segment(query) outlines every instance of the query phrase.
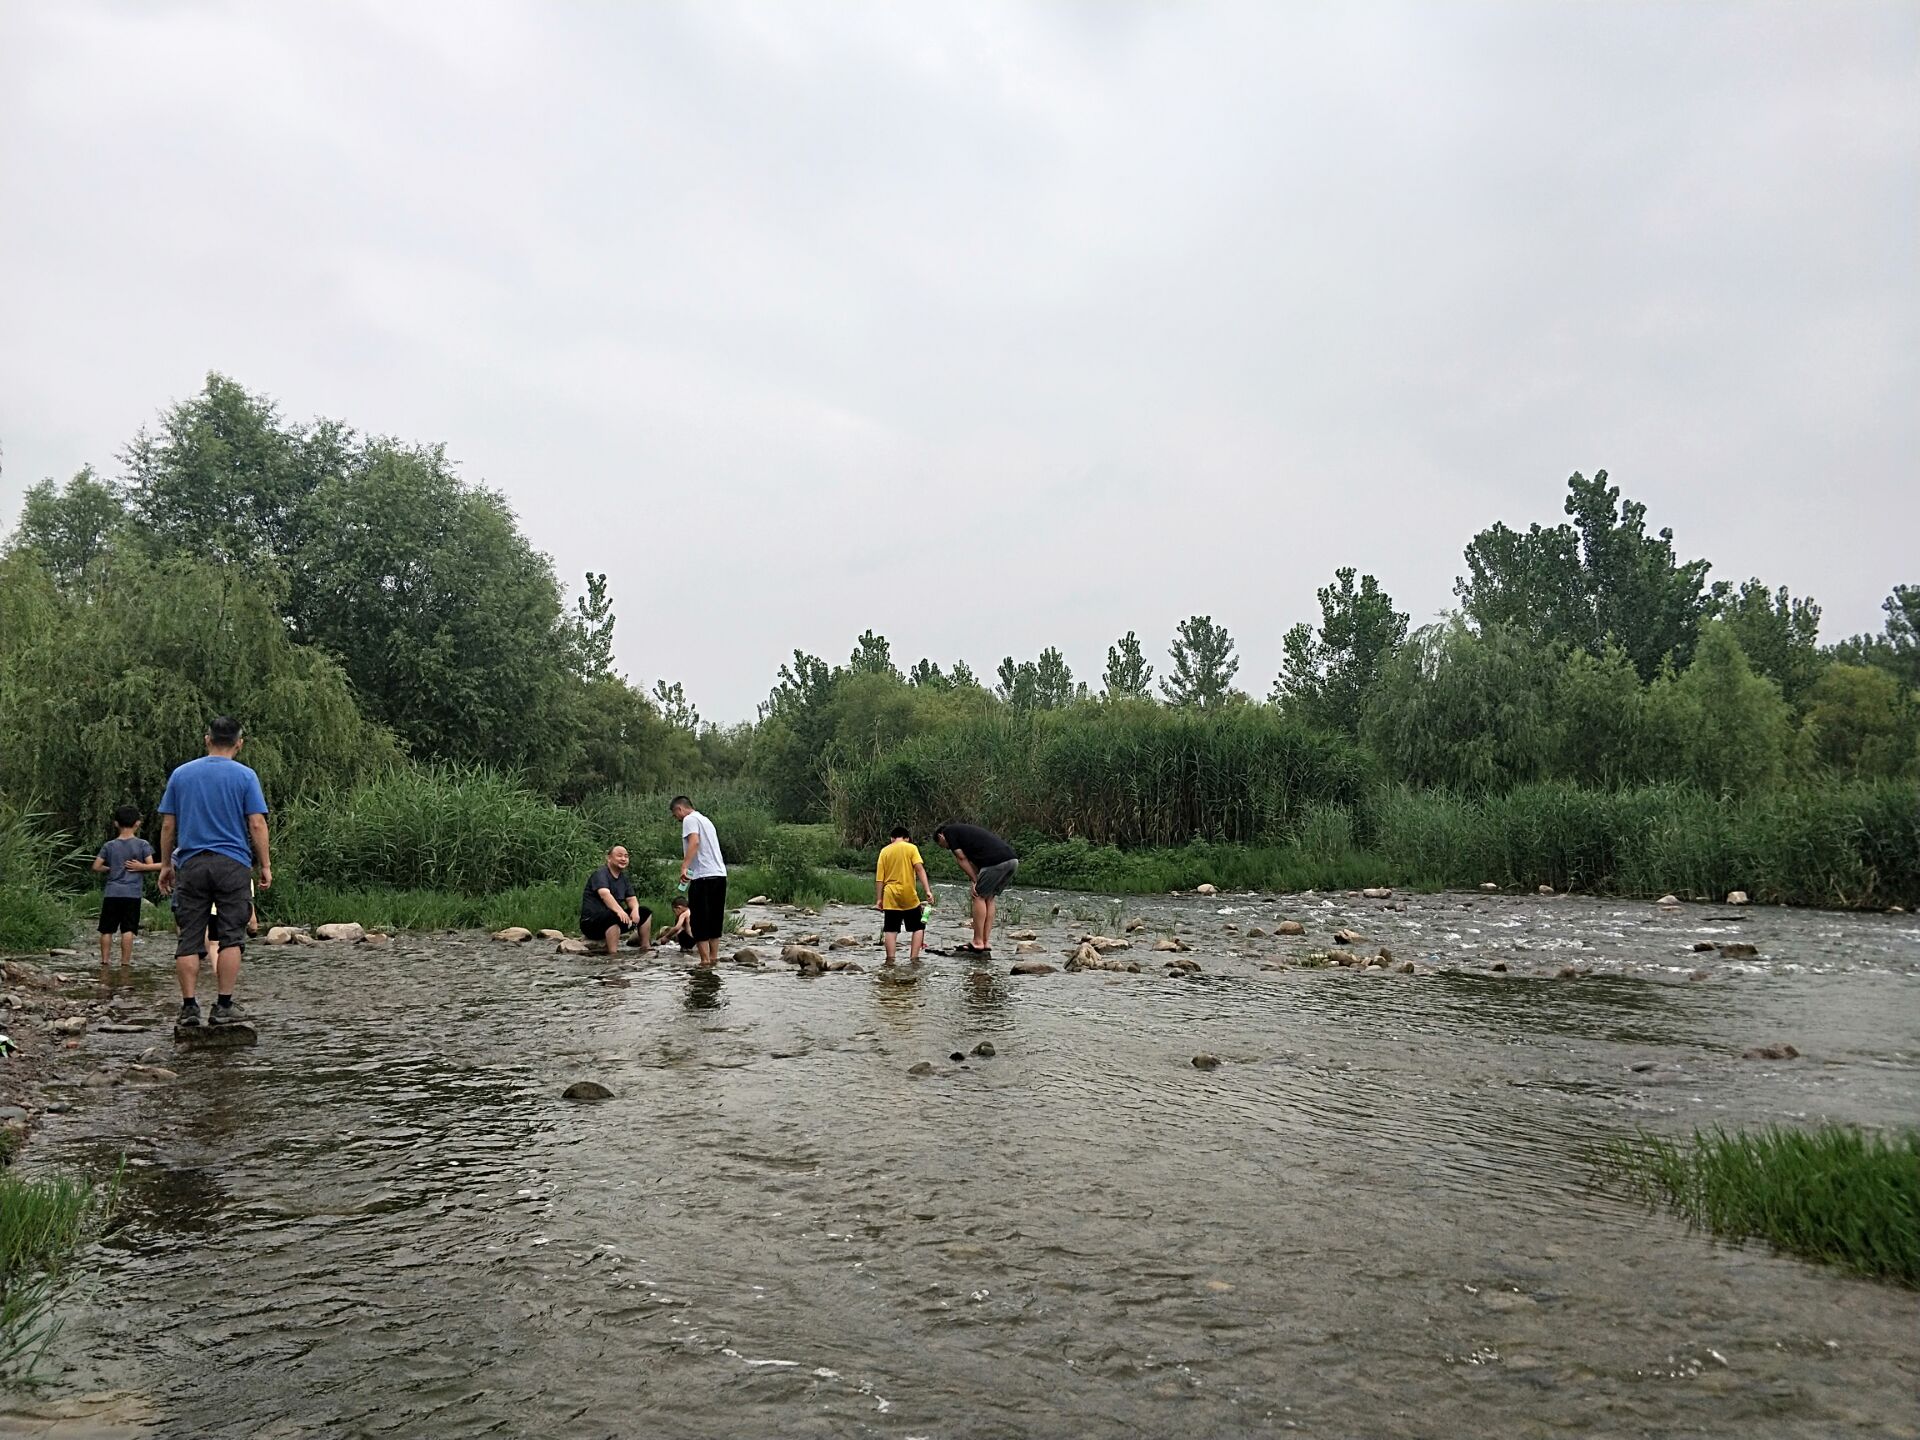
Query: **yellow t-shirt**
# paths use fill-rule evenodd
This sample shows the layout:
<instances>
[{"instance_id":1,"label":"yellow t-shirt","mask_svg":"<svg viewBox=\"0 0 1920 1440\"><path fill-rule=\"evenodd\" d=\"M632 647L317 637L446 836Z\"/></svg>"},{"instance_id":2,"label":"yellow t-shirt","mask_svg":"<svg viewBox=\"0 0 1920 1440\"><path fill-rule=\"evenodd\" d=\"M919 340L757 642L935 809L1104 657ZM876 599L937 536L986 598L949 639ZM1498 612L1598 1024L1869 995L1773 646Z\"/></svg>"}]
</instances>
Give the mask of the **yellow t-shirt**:
<instances>
[{"instance_id":1,"label":"yellow t-shirt","mask_svg":"<svg viewBox=\"0 0 1920 1440\"><path fill-rule=\"evenodd\" d=\"M922 864L921 854L914 844L903 839L893 841L880 852L876 869L876 880L884 886L882 903L885 909L896 910L916 909L921 904L915 878L915 867Z\"/></svg>"}]
</instances>

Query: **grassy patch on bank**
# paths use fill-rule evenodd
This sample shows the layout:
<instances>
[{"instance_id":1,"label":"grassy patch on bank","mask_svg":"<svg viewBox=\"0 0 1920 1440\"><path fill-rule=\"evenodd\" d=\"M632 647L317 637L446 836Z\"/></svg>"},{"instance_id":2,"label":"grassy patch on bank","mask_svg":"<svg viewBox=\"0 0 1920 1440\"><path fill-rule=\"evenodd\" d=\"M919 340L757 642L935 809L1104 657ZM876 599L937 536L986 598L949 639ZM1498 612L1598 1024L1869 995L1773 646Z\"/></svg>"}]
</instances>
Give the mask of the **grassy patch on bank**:
<instances>
[{"instance_id":1,"label":"grassy patch on bank","mask_svg":"<svg viewBox=\"0 0 1920 1440\"><path fill-rule=\"evenodd\" d=\"M1808 1131L1773 1128L1758 1133L1696 1132L1688 1142L1649 1136L1614 1142L1605 1153L1605 1168L1652 1203L1666 1203L1693 1224L1727 1240L1762 1239L1776 1249L1910 1287L1920 1286L1920 1130L1887 1137L1839 1125Z\"/></svg>"},{"instance_id":2,"label":"grassy patch on bank","mask_svg":"<svg viewBox=\"0 0 1920 1440\"><path fill-rule=\"evenodd\" d=\"M55 1287L72 1256L92 1238L111 1210L113 1191L102 1192L89 1182L59 1177L28 1179L0 1172L0 1376L16 1375L27 1369L56 1328L50 1313Z\"/></svg>"}]
</instances>

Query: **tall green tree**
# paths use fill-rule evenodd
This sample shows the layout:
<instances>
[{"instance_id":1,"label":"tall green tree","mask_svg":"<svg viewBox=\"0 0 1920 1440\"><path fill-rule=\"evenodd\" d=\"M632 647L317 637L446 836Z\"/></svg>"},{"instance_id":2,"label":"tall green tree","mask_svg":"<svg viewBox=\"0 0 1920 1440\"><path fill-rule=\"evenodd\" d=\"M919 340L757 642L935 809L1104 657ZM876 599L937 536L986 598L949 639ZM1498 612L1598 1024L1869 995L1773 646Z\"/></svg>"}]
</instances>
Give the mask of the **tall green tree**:
<instances>
[{"instance_id":1,"label":"tall green tree","mask_svg":"<svg viewBox=\"0 0 1920 1440\"><path fill-rule=\"evenodd\" d=\"M883 637L869 629L859 637L850 657L847 668L851 674L880 674L898 677L898 673L892 661L890 643Z\"/></svg>"},{"instance_id":2,"label":"tall green tree","mask_svg":"<svg viewBox=\"0 0 1920 1440\"><path fill-rule=\"evenodd\" d=\"M1670 657L1678 666L1687 664L1710 600L1706 587L1708 561L1677 561L1671 530L1647 533L1644 503L1624 500L1603 469L1589 480L1577 472L1570 478L1565 510L1572 523L1546 528L1534 523L1523 535L1498 522L1475 537L1465 552L1468 574L1455 584L1465 615L1478 626L1505 626L1546 642L1576 646L1599 656L1609 636L1626 651L1643 679L1652 679Z\"/></svg>"},{"instance_id":3,"label":"tall green tree","mask_svg":"<svg viewBox=\"0 0 1920 1440\"><path fill-rule=\"evenodd\" d=\"M27 490L19 522L7 549L31 552L45 573L62 589L77 587L92 565L104 558L115 535L125 528L126 513L118 493L98 479L91 467L83 467L63 488L45 479Z\"/></svg>"},{"instance_id":4,"label":"tall green tree","mask_svg":"<svg viewBox=\"0 0 1920 1440\"><path fill-rule=\"evenodd\" d=\"M1198 615L1180 623L1171 647L1172 671L1160 684L1167 701L1175 706L1216 709L1234 697L1231 683L1239 667L1234 642L1225 627L1215 624L1209 615Z\"/></svg>"},{"instance_id":5,"label":"tall green tree","mask_svg":"<svg viewBox=\"0 0 1920 1440\"><path fill-rule=\"evenodd\" d=\"M1677 678L1662 677L1649 691L1649 710L1678 748L1669 761L1669 774L1681 769L1684 778L1715 794L1742 795L1777 785L1785 778L1795 739L1789 710L1777 684L1753 671L1729 623L1716 619L1703 624L1693 661Z\"/></svg>"},{"instance_id":6,"label":"tall green tree","mask_svg":"<svg viewBox=\"0 0 1920 1440\"><path fill-rule=\"evenodd\" d=\"M572 624L579 656L579 670L583 678L590 681L612 676L613 633L616 621L605 573L586 572L585 577L586 594L576 598Z\"/></svg>"},{"instance_id":7,"label":"tall green tree","mask_svg":"<svg viewBox=\"0 0 1920 1440\"><path fill-rule=\"evenodd\" d=\"M1364 716L1362 734L1391 776L1418 785L1433 785L1468 791L1493 791L1551 776L1557 745L1554 698L1559 669L1559 653L1529 634L1499 624L1473 628L1458 618L1421 628L1397 649L1382 668L1377 695Z\"/></svg>"},{"instance_id":8,"label":"tall green tree","mask_svg":"<svg viewBox=\"0 0 1920 1440\"><path fill-rule=\"evenodd\" d=\"M1895 779L1920 777L1920 696L1884 669L1835 662L1824 669L1809 691L1802 726L1806 758L1815 773L1853 779Z\"/></svg>"},{"instance_id":9,"label":"tall green tree","mask_svg":"<svg viewBox=\"0 0 1920 1440\"><path fill-rule=\"evenodd\" d=\"M1821 609L1812 598L1792 598L1784 586L1772 592L1755 577L1742 584L1737 591L1723 591L1714 598L1718 615L1726 622L1754 670L1777 683L1789 704L1797 706L1812 686L1826 663L1817 643Z\"/></svg>"},{"instance_id":10,"label":"tall green tree","mask_svg":"<svg viewBox=\"0 0 1920 1440\"><path fill-rule=\"evenodd\" d=\"M348 471L356 448L354 433L341 423L322 419L300 426L284 422L272 401L217 373L209 375L201 392L162 413L157 431L142 431L123 453L128 503L137 531L156 554L188 550L218 562L253 566L283 562L303 547L315 523L325 523L308 508L315 490Z\"/></svg>"},{"instance_id":11,"label":"tall green tree","mask_svg":"<svg viewBox=\"0 0 1920 1440\"><path fill-rule=\"evenodd\" d=\"M329 656L290 639L270 589L242 570L187 553L156 560L124 541L90 569L86 586L63 593L25 550L0 560L0 792L54 814L74 834L96 834L115 805L134 802L151 814L171 768L200 754L205 725L218 713L233 714L248 728L246 755L276 804L350 783L398 757L391 735L361 715L345 676Z\"/></svg>"},{"instance_id":12,"label":"tall green tree","mask_svg":"<svg viewBox=\"0 0 1920 1440\"><path fill-rule=\"evenodd\" d=\"M676 681L669 684L664 678L656 681L652 691L653 703L664 722L672 728L696 735L700 728L700 715L686 695L682 682Z\"/></svg>"},{"instance_id":13,"label":"tall green tree","mask_svg":"<svg viewBox=\"0 0 1920 1440\"><path fill-rule=\"evenodd\" d=\"M1134 631L1129 630L1115 645L1109 648L1106 667L1103 679L1105 696L1114 699L1144 699L1150 697L1153 667L1145 660L1142 647Z\"/></svg>"},{"instance_id":14,"label":"tall green tree","mask_svg":"<svg viewBox=\"0 0 1920 1440\"><path fill-rule=\"evenodd\" d=\"M914 664L907 676L907 682L912 686L943 690L951 687L951 681L938 664L924 657Z\"/></svg>"},{"instance_id":15,"label":"tall green tree","mask_svg":"<svg viewBox=\"0 0 1920 1440\"><path fill-rule=\"evenodd\" d=\"M1335 571L1335 583L1316 592L1322 615L1318 633L1303 622L1289 629L1283 643L1284 662L1270 698L1295 717L1317 728L1357 735L1364 706L1375 685L1383 662L1406 637L1410 617L1394 608L1391 598L1372 575L1362 576L1356 588L1356 569L1346 566Z\"/></svg>"},{"instance_id":16,"label":"tall green tree","mask_svg":"<svg viewBox=\"0 0 1920 1440\"><path fill-rule=\"evenodd\" d=\"M308 500L309 528L303 545L291 555L290 617L295 636L340 658L368 712L390 727L416 756L521 769L538 785L554 781L571 742L566 705L576 675L562 626L560 592L549 561L526 542L502 496L459 480L441 449L377 442L362 450L349 470L324 482Z\"/></svg>"},{"instance_id":17,"label":"tall green tree","mask_svg":"<svg viewBox=\"0 0 1920 1440\"><path fill-rule=\"evenodd\" d=\"M1920 585L1896 585L1881 607L1887 618L1881 633L1855 635L1833 648L1835 657L1849 664L1874 666L1886 671L1910 689L1920 689Z\"/></svg>"}]
</instances>

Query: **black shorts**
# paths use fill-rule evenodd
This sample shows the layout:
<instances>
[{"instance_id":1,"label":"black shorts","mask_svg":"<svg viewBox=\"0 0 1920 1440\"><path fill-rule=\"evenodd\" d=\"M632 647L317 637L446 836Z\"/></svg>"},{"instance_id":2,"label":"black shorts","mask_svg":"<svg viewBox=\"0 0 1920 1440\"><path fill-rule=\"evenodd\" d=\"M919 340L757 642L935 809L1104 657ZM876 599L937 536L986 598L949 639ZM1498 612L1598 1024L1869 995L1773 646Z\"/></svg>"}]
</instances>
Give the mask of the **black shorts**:
<instances>
[{"instance_id":1,"label":"black shorts","mask_svg":"<svg viewBox=\"0 0 1920 1440\"><path fill-rule=\"evenodd\" d=\"M690 881L687 896L692 937L695 941L718 940L723 934L727 877L723 875L697 878Z\"/></svg>"},{"instance_id":2,"label":"black shorts","mask_svg":"<svg viewBox=\"0 0 1920 1440\"><path fill-rule=\"evenodd\" d=\"M909 934L919 933L925 928L922 907L916 906L909 909L900 910L890 909L884 911L883 933L898 933L903 929Z\"/></svg>"},{"instance_id":3,"label":"black shorts","mask_svg":"<svg viewBox=\"0 0 1920 1440\"><path fill-rule=\"evenodd\" d=\"M674 937L677 944L683 953L692 951L697 943L691 934L684 932Z\"/></svg>"},{"instance_id":4,"label":"black shorts","mask_svg":"<svg viewBox=\"0 0 1920 1440\"><path fill-rule=\"evenodd\" d=\"M244 948L247 937L247 923L252 914L251 867L220 853L204 851L193 854L179 867L175 881L173 906L179 925L176 947L176 956L197 955L203 951L210 924L218 948Z\"/></svg>"},{"instance_id":5,"label":"black shorts","mask_svg":"<svg viewBox=\"0 0 1920 1440\"><path fill-rule=\"evenodd\" d=\"M109 935L119 932L139 934L142 911L142 897L103 896L98 925L98 934Z\"/></svg>"},{"instance_id":6,"label":"black shorts","mask_svg":"<svg viewBox=\"0 0 1920 1440\"><path fill-rule=\"evenodd\" d=\"M602 942L608 929L617 926L623 933L638 927L623 915L613 913L601 905L591 912L583 911L580 921L582 933L589 941ZM651 917L651 909L641 905L638 912L642 924Z\"/></svg>"}]
</instances>

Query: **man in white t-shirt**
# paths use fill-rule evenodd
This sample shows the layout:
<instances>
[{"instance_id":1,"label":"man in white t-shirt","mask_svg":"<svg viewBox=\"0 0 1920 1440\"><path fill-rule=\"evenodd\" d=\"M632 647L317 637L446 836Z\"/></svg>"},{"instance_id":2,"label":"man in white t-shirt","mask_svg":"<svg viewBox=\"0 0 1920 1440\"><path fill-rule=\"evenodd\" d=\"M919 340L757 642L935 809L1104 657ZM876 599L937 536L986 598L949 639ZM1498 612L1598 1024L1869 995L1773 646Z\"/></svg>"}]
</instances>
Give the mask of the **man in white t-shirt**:
<instances>
[{"instance_id":1,"label":"man in white t-shirt","mask_svg":"<svg viewBox=\"0 0 1920 1440\"><path fill-rule=\"evenodd\" d=\"M686 888L692 937L696 943L701 968L710 968L717 963L718 944L724 927L727 869L714 825L706 816L694 809L688 796L680 795L671 800L670 812L680 822L683 841L683 859L679 879Z\"/></svg>"}]
</instances>

